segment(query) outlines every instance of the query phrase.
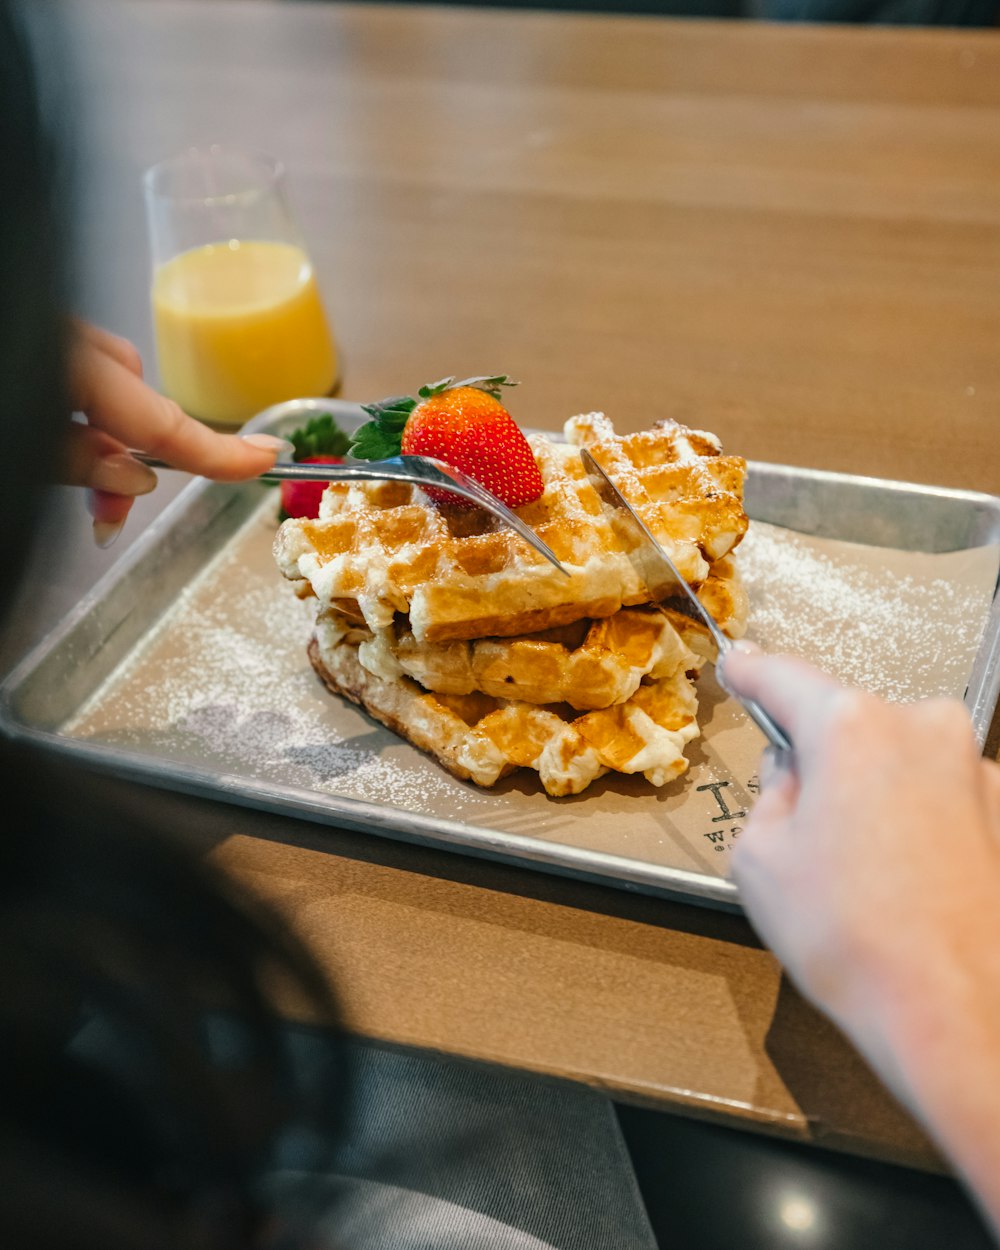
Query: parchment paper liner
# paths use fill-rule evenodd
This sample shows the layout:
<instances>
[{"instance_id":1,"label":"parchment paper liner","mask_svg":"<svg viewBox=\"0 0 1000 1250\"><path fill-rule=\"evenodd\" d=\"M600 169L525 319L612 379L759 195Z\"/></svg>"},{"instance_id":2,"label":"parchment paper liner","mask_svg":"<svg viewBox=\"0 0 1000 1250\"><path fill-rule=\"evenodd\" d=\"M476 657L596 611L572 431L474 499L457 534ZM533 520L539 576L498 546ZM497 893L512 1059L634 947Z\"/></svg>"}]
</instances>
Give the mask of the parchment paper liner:
<instances>
[{"instance_id":1,"label":"parchment paper liner","mask_svg":"<svg viewBox=\"0 0 1000 1250\"><path fill-rule=\"evenodd\" d=\"M663 790L616 774L601 779L578 797L554 800L543 792L534 773L520 772L488 791L454 780L433 761L321 687L305 656L312 609L296 598L273 564L274 503L269 500L228 543L161 622L63 731L220 771L220 775L252 777L500 830L714 876L725 876L727 853L753 801L762 737L706 672L698 682L702 736L689 749L690 772ZM794 652L849 680L898 701L940 694L963 696L997 581L1000 546L929 555L814 538L755 522L738 555L752 603L749 636L768 649Z\"/></svg>"}]
</instances>

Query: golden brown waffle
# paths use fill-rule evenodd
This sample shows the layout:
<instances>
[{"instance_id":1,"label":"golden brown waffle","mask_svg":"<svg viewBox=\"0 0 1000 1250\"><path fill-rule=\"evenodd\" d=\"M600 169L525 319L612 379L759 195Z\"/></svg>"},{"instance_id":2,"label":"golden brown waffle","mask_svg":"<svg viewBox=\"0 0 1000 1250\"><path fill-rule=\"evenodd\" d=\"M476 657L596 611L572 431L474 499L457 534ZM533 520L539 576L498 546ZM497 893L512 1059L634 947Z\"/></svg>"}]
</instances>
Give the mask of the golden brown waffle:
<instances>
[{"instance_id":1,"label":"golden brown waffle","mask_svg":"<svg viewBox=\"0 0 1000 1250\"><path fill-rule=\"evenodd\" d=\"M436 643L418 643L402 616L388 629L373 633L332 608L318 613L317 632L326 648L343 638L359 648L359 662L373 674L390 680L407 675L432 692L463 695L478 691L497 697L541 704L564 702L579 710L603 708L629 699L644 678L657 679L683 668L695 672L706 658L714 658L714 646L704 625L668 605L625 608L610 617L579 622L529 635ZM730 556L716 563L699 593L731 637L741 636L746 624L746 596Z\"/></svg>"},{"instance_id":2,"label":"golden brown waffle","mask_svg":"<svg viewBox=\"0 0 1000 1250\"><path fill-rule=\"evenodd\" d=\"M734 556L727 556L713 564L709 576L696 593L725 634L734 639L741 638L746 631L749 613L749 601ZM672 610L675 615L681 614L688 618L682 632L686 645L702 659L714 662L717 658L717 648L708 628L695 615L685 596L665 601L661 606Z\"/></svg>"},{"instance_id":3,"label":"golden brown waffle","mask_svg":"<svg viewBox=\"0 0 1000 1250\"><path fill-rule=\"evenodd\" d=\"M733 639L741 638L746 631L749 613L749 600L735 558L731 554L715 562L712 566L708 577L697 592L698 597L724 633Z\"/></svg>"},{"instance_id":4,"label":"golden brown waffle","mask_svg":"<svg viewBox=\"0 0 1000 1250\"><path fill-rule=\"evenodd\" d=\"M628 702L579 715L565 705L546 706L499 699L483 694L452 695L429 693L407 677L389 680L374 676L359 664L357 648L344 640L324 649L314 636L308 651L315 669L331 691L351 699L382 723L435 757L451 774L487 787L520 766L536 770L547 793L558 797L582 792L594 779L612 770L627 774L640 773L655 786L662 786L688 769L682 749L698 735L696 692L682 669L672 676L638 688Z\"/></svg>"},{"instance_id":5,"label":"golden brown waffle","mask_svg":"<svg viewBox=\"0 0 1000 1250\"><path fill-rule=\"evenodd\" d=\"M657 679L683 669L695 671L703 660L685 645L682 634L692 622L677 617L678 631L666 610L639 606L596 621L584 621L530 635L456 642L420 644L408 630L391 629L374 634L349 625L341 616L320 613L316 631L326 647L341 636L359 644L359 661L370 673L391 680L406 675L435 693L462 695L478 691L497 698L543 704L564 702L579 710L603 708L629 699L644 678Z\"/></svg>"},{"instance_id":6,"label":"golden brown waffle","mask_svg":"<svg viewBox=\"0 0 1000 1250\"><path fill-rule=\"evenodd\" d=\"M388 627L398 613L407 614L414 638L421 643L534 633L588 618L608 617L623 607L649 602L649 593L628 556L629 541L608 517L584 473L575 443L588 446L671 556L684 578L696 586L705 581L711 564L726 556L740 540L748 523L741 503L745 461L723 455L715 436L665 421L640 434L619 437L603 414L591 414L567 422L568 443L553 442L538 434L529 438L544 481L544 495L516 511L553 550L571 574L567 579L512 531L484 512L434 507L416 487L391 482L331 486L324 495L319 520L285 520L275 540L275 558L283 574L297 584L307 583L323 608L334 607L377 632Z\"/></svg>"}]
</instances>

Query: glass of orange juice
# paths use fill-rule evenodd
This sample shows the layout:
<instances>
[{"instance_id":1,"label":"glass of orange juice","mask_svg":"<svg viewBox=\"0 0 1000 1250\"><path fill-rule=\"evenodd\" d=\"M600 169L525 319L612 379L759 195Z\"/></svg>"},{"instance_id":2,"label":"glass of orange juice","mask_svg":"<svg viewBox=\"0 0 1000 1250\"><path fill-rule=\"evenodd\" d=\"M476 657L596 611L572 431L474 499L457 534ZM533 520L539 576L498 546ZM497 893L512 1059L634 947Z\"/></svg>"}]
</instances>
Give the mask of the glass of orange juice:
<instances>
[{"instance_id":1,"label":"glass of orange juice","mask_svg":"<svg viewBox=\"0 0 1000 1250\"><path fill-rule=\"evenodd\" d=\"M144 183L153 267L151 299L160 378L164 391L189 413L214 426L239 426L268 405L292 398L329 395L339 378L337 351L309 257L287 202L282 164L265 154L215 145L190 149L147 170Z\"/></svg>"}]
</instances>

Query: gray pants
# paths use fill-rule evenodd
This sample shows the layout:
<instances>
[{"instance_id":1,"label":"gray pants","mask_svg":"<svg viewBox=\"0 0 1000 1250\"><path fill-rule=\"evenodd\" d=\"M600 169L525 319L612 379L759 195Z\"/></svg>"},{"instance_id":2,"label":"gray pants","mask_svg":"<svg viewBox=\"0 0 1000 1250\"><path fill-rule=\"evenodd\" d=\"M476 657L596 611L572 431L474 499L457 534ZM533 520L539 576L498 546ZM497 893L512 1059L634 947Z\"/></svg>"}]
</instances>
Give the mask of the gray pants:
<instances>
[{"instance_id":1,"label":"gray pants","mask_svg":"<svg viewBox=\"0 0 1000 1250\"><path fill-rule=\"evenodd\" d=\"M354 1104L346 1137L323 1177L297 1168L294 1148L287 1151L274 1183L287 1199L319 1187L330 1203L321 1223L329 1235L316 1248L354 1250L657 1250L613 1107L606 1097L580 1086L449 1059L355 1045Z\"/></svg>"}]
</instances>

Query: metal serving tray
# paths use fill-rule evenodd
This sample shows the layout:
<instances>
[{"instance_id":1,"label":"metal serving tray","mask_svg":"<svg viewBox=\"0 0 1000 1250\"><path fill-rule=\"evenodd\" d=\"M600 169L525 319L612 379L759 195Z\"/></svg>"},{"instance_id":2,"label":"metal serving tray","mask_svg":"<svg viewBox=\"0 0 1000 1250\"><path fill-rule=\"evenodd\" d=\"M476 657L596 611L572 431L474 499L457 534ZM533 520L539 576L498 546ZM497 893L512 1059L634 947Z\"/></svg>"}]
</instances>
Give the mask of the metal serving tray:
<instances>
[{"instance_id":1,"label":"metal serving tray","mask_svg":"<svg viewBox=\"0 0 1000 1250\"><path fill-rule=\"evenodd\" d=\"M193 480L67 618L0 684L0 730L141 782L340 826L713 906L739 908L737 889L724 874L720 820L735 837L753 781L668 787L669 797L632 778L603 779L575 799L550 800L533 776L512 778L487 793L450 777L434 762L319 686L304 657L306 619L288 615L303 610L269 558L277 496L262 483L222 484ZM1000 500L992 496L752 462L745 503L751 518L808 534L911 551L957 551L1000 543ZM965 697L981 742L985 737L1000 690L1000 594L993 592ZM357 406L340 401L304 400L262 414L250 426L280 434L298 426L311 411L330 411L348 431L365 418ZM670 813L695 800L705 806L705 842L677 834ZM235 638L226 656L231 685L214 680L208 638ZM722 695L700 692L707 718L726 721ZM241 596L234 619L224 619L229 590L238 585Z\"/></svg>"}]
</instances>

